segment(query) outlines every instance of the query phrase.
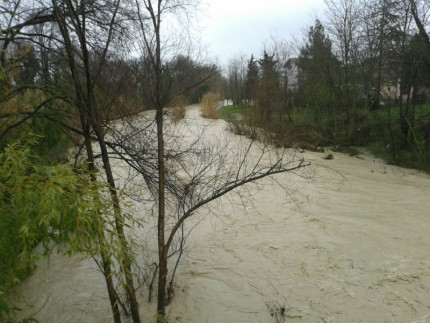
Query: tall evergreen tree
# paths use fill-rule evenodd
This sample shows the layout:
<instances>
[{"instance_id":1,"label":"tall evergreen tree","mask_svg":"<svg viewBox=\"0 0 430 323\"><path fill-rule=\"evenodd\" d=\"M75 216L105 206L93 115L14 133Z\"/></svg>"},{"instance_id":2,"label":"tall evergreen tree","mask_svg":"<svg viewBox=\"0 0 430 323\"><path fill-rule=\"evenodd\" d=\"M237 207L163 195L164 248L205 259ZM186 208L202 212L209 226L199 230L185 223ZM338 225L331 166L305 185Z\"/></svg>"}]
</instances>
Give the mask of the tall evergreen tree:
<instances>
[{"instance_id":1,"label":"tall evergreen tree","mask_svg":"<svg viewBox=\"0 0 430 323\"><path fill-rule=\"evenodd\" d=\"M246 94L246 98L248 101L248 105L254 105L257 97L257 94L259 82L259 71L257 61L255 60L253 55L251 55L251 57L249 61L248 61L246 78L245 82L246 90L245 89Z\"/></svg>"},{"instance_id":2,"label":"tall evergreen tree","mask_svg":"<svg viewBox=\"0 0 430 323\"><path fill-rule=\"evenodd\" d=\"M271 55L264 51L263 58L258 60L260 71L261 78L260 79L260 89L258 98L258 104L260 111L261 116L265 122L269 122L274 111L278 111L279 107L278 97L279 91L279 75L277 69L277 62L274 58L274 54Z\"/></svg>"},{"instance_id":3,"label":"tall evergreen tree","mask_svg":"<svg viewBox=\"0 0 430 323\"><path fill-rule=\"evenodd\" d=\"M301 70L299 77L299 83L302 93L301 97L307 101L306 104L317 108L326 109L332 105L332 96L335 86L338 73L339 62L332 53L332 43L325 31L324 27L320 21L316 19L315 25L310 28L307 34L307 41L300 51L299 60L299 66Z\"/></svg>"}]
</instances>

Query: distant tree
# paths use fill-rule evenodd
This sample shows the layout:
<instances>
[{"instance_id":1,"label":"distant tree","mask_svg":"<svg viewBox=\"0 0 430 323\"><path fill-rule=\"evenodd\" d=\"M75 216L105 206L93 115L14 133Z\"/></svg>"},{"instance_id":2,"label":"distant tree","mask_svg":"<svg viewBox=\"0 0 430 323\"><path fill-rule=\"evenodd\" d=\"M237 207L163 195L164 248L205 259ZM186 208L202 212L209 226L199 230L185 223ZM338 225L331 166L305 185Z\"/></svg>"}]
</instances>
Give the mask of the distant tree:
<instances>
[{"instance_id":1,"label":"distant tree","mask_svg":"<svg viewBox=\"0 0 430 323\"><path fill-rule=\"evenodd\" d=\"M339 64L332 52L332 43L325 31L324 27L320 21L316 20L314 26L311 26L307 33L307 37L305 45L301 48L299 58L298 64L301 70L299 77L299 86L301 93L302 102L315 108L326 110L332 106L333 100L333 95L337 81L338 70Z\"/></svg>"},{"instance_id":2,"label":"distant tree","mask_svg":"<svg viewBox=\"0 0 430 323\"><path fill-rule=\"evenodd\" d=\"M401 3L394 0L379 0L374 2L368 2L369 18L367 22L371 31L370 37L370 41L374 44L376 68L375 93L374 107L378 107L382 101L382 88L385 82L386 85L386 77L387 73L385 73L386 67L390 60L390 45L395 27L396 21L398 21L398 15L404 14L398 12L397 9Z\"/></svg>"},{"instance_id":3,"label":"distant tree","mask_svg":"<svg viewBox=\"0 0 430 323\"><path fill-rule=\"evenodd\" d=\"M18 60L19 69L18 74L16 78L16 82L18 86L27 85L34 85L36 80L36 76L39 70L39 61L36 55L34 47L31 44L23 43L18 44L13 56L20 59Z\"/></svg>"},{"instance_id":4,"label":"distant tree","mask_svg":"<svg viewBox=\"0 0 430 323\"><path fill-rule=\"evenodd\" d=\"M246 63L244 54L237 57L231 59L228 65L228 90L229 96L232 100L234 106L242 107L245 103L246 96L245 93L246 64Z\"/></svg>"},{"instance_id":5,"label":"distant tree","mask_svg":"<svg viewBox=\"0 0 430 323\"><path fill-rule=\"evenodd\" d=\"M408 93L412 96L411 100L413 104L420 103L426 103L427 98L419 98L421 89L430 86L430 52L424 39L418 34L411 37L407 44L403 59L405 63L405 65L402 71L403 72L402 79L406 81L403 84L404 88L401 93Z\"/></svg>"},{"instance_id":6,"label":"distant tree","mask_svg":"<svg viewBox=\"0 0 430 323\"><path fill-rule=\"evenodd\" d=\"M248 62L247 67L245 83L245 97L247 101L247 105L253 106L256 104L259 82L259 73L258 62L254 59L254 55L251 55L251 57Z\"/></svg>"},{"instance_id":7,"label":"distant tree","mask_svg":"<svg viewBox=\"0 0 430 323\"><path fill-rule=\"evenodd\" d=\"M346 135L350 137L354 121L353 115L357 104L357 73L356 68L358 65L358 53L360 37L360 27L361 11L359 7L359 3L355 0L326 0L326 4L328 9L328 29L334 40L335 48L341 61L341 74L339 78L340 87L337 92L337 99L343 107L346 113Z\"/></svg>"},{"instance_id":8,"label":"distant tree","mask_svg":"<svg viewBox=\"0 0 430 323\"><path fill-rule=\"evenodd\" d=\"M413 17L417 27L427 49L426 52L427 52L425 56L428 58L430 55L430 39L429 35L426 31L424 23L419 15L418 6L421 1L417 0L409 0L411 7ZM425 126L424 137L424 145L426 150L430 150L430 118ZM427 6L427 10L429 3L425 4L425 1L422 1L422 6Z\"/></svg>"},{"instance_id":9,"label":"distant tree","mask_svg":"<svg viewBox=\"0 0 430 323\"><path fill-rule=\"evenodd\" d=\"M199 102L204 94L214 89L214 84L208 80L194 87L194 84L199 83L202 75L207 75L213 72L213 66L199 62L190 57L180 54L174 57L171 61L165 63L166 68L165 75L167 82L165 85L165 92L167 97L173 96L188 89L185 94L190 104L194 104Z\"/></svg>"},{"instance_id":10,"label":"distant tree","mask_svg":"<svg viewBox=\"0 0 430 323\"><path fill-rule=\"evenodd\" d=\"M274 113L279 111L280 107L279 96L279 81L280 77L277 68L277 62L275 59L275 54L268 54L265 50L262 58L258 60L260 72L260 79L258 97L258 108L259 114L263 121L267 124L271 121L271 118Z\"/></svg>"}]
</instances>

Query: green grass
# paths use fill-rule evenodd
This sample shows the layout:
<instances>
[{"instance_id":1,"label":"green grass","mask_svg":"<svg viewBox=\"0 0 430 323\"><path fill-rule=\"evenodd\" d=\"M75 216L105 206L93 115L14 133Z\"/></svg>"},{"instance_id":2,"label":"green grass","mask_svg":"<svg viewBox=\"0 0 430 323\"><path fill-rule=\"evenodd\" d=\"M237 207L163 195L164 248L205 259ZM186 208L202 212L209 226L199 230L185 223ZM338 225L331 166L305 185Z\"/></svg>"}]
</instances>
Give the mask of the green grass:
<instances>
[{"instance_id":1,"label":"green grass","mask_svg":"<svg viewBox=\"0 0 430 323\"><path fill-rule=\"evenodd\" d=\"M231 121L232 117L242 115L249 112L252 108L248 107L228 106L223 106L225 107L221 107L218 111L218 117L226 121Z\"/></svg>"},{"instance_id":2,"label":"green grass","mask_svg":"<svg viewBox=\"0 0 430 323\"><path fill-rule=\"evenodd\" d=\"M382 108L375 110L371 111L371 114L377 114L383 118L388 119L388 112L390 112L391 118L398 119L400 115L400 107L394 107L390 108L386 107L388 108ZM415 108L415 112L417 117L422 116L430 116L430 104L427 104L423 105L417 105ZM409 109L412 110L411 106Z\"/></svg>"}]
</instances>

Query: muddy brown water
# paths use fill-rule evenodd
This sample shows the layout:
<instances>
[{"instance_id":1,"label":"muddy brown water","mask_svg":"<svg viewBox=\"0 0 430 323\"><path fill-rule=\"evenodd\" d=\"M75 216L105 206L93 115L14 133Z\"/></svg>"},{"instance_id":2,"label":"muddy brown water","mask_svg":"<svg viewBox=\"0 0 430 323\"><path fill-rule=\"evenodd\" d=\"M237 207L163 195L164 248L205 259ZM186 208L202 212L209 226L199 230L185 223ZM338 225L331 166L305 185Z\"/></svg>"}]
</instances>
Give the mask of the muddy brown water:
<instances>
[{"instance_id":1,"label":"muddy brown water","mask_svg":"<svg viewBox=\"0 0 430 323\"><path fill-rule=\"evenodd\" d=\"M254 193L253 201L222 200L220 210L216 217L207 216L189 236L189 250L178 268L175 299L168 309L170 320L180 317L180 322L416 322L430 322L430 176L422 172L387 165L371 156L353 157L333 152L334 160L324 160L322 153L305 152L304 157L318 164L312 181L283 174L277 177L278 181L297 189L289 195L276 183L267 182L260 191ZM55 253L49 260L42 259L36 272L19 286L11 298L22 310L20 317L32 315L41 322L112 322L110 308L104 281L93 260L76 256L69 258ZM154 321L155 304L145 304L146 292L140 297L142 322ZM226 133L224 121L200 121L209 125L213 134ZM191 107L186 118L199 119L198 110Z\"/></svg>"}]
</instances>

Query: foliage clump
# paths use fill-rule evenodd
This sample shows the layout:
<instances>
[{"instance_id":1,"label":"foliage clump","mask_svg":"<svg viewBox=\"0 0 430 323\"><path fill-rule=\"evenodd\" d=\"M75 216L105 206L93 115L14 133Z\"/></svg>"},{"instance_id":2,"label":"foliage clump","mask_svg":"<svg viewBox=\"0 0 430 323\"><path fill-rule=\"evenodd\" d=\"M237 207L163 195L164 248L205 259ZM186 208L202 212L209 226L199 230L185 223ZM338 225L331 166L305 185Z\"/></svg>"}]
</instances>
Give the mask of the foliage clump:
<instances>
[{"instance_id":1,"label":"foliage clump","mask_svg":"<svg viewBox=\"0 0 430 323\"><path fill-rule=\"evenodd\" d=\"M214 119L218 119L218 107L220 99L220 98L219 94L218 94L210 92L205 94L202 98L201 103L201 113L204 118Z\"/></svg>"},{"instance_id":2,"label":"foliage clump","mask_svg":"<svg viewBox=\"0 0 430 323\"><path fill-rule=\"evenodd\" d=\"M177 96L171 101L170 105L172 108L172 119L174 123L176 123L185 118L186 113L187 99L184 95L180 95L178 96Z\"/></svg>"},{"instance_id":3,"label":"foliage clump","mask_svg":"<svg viewBox=\"0 0 430 323\"><path fill-rule=\"evenodd\" d=\"M14 312L6 302L4 294L31 273L35 268L37 259L43 254L48 254L54 246L64 246L64 253L84 252L90 255L98 255L100 247L99 240L104 221L101 214L108 214L102 192L103 188L102 183L90 182L90 178L84 169L77 169L65 164L44 166L31 149L38 143L34 136L13 142L0 152L0 321L13 318ZM39 244L44 248L40 248L35 249Z\"/></svg>"}]
</instances>

